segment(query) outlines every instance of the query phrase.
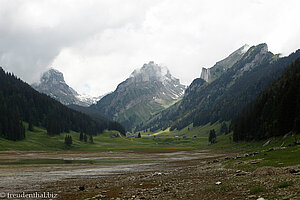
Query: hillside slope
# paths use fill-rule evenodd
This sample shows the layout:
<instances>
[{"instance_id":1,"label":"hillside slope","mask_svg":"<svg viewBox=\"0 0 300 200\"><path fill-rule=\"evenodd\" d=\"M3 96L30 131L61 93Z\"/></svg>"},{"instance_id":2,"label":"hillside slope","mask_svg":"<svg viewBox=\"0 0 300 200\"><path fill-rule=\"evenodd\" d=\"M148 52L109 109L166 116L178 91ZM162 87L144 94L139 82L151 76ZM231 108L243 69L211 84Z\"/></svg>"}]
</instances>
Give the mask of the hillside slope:
<instances>
[{"instance_id":1,"label":"hillside slope","mask_svg":"<svg viewBox=\"0 0 300 200\"><path fill-rule=\"evenodd\" d=\"M107 123L103 121L96 122L86 115L68 108L55 100L44 94L39 93L27 84L10 73L6 73L1 67L0 69L0 137L12 140L20 140L25 138L25 129L22 123L25 121L29 123L30 130L34 126L32 125L46 128L49 135L54 135L62 132L77 131L81 131L91 135L95 135L102 132L107 127Z\"/></svg>"},{"instance_id":2,"label":"hillside slope","mask_svg":"<svg viewBox=\"0 0 300 200\"><path fill-rule=\"evenodd\" d=\"M282 76L277 80L254 101L247 106L232 122L233 132L234 130L233 138L235 141L244 140L251 140L256 139L256 140L268 138L274 136L278 136L283 135L291 131L300 132L300 58L298 58L292 65L287 68Z\"/></svg>"},{"instance_id":3,"label":"hillside slope","mask_svg":"<svg viewBox=\"0 0 300 200\"><path fill-rule=\"evenodd\" d=\"M219 78L210 83L200 79L194 80L187 90L181 102L179 102L173 106L154 116L148 123L149 124L139 126L140 130L151 128L152 130L163 129L171 126L171 130L177 129L181 129L192 123L196 126L203 125L209 123L213 123L217 121L230 121L239 111L243 109L245 105L253 100L277 78L281 75L284 69L296 59L300 54L300 50L287 57L280 58L268 51L268 48L266 44L262 44L252 47L231 67L226 70Z\"/></svg>"}]
</instances>

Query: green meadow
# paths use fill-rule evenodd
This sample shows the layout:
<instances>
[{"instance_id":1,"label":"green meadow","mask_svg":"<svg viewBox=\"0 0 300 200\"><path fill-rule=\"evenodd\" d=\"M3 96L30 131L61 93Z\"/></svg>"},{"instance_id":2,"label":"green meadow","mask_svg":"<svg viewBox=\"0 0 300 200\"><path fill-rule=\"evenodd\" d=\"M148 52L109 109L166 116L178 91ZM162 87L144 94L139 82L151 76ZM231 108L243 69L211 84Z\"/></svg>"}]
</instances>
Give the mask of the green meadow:
<instances>
[{"instance_id":1,"label":"green meadow","mask_svg":"<svg viewBox=\"0 0 300 200\"><path fill-rule=\"evenodd\" d=\"M115 131L106 131L103 133L93 137L94 143L80 141L78 132L63 133L53 136L48 135L45 129L37 127L34 127L34 132L26 131L26 139L19 141L12 141L0 138L0 151L14 150L23 151L62 151L66 150L73 151L108 151L131 150L143 151L178 150L192 150L204 148L208 146L208 134L209 126L207 126L194 128L190 127L188 132L187 128L180 131L175 131L171 132L167 131L160 133L142 133L142 138L136 138L137 134L132 135L128 132L127 137L121 135ZM72 140L73 144L70 146L64 145L64 139L67 134L72 136ZM111 137L115 135L119 137Z\"/></svg>"},{"instance_id":2,"label":"green meadow","mask_svg":"<svg viewBox=\"0 0 300 200\"><path fill-rule=\"evenodd\" d=\"M12 141L0 138L0 151L7 151L11 150L24 151L171 151L194 150L203 150L205 149L217 151L246 152L256 151L291 144L296 140L294 136L271 138L270 144L264 147L263 144L267 141L239 142L237 143L232 141L232 133L225 135L217 136L217 143L211 145L208 141L208 135L210 130L214 128L218 134L221 125L219 122L212 125L208 124L200 127L194 127L191 125L179 131L174 131L170 132L169 129L152 133L141 131L141 138L136 138L137 134L127 133L127 136L121 136L117 131L108 131L93 137L94 143L79 141L79 133L75 132L65 133L53 136L48 135L44 128L35 127L33 132L27 130L25 139L20 141ZM283 150L278 150L240 159L242 161L246 161L249 159L256 159L261 160L258 165L265 166L282 166L300 164L300 150L299 146L293 146ZM64 144L64 139L67 134L72 136L73 143L70 147ZM45 162L64 163L69 161L59 160L53 160L49 161L40 161ZM300 139L299 133L296 138ZM91 162L89 161L78 161L81 162ZM231 165L230 160L227 165ZM244 168L247 168L247 163ZM116 135L119 137L114 137Z\"/></svg>"}]
</instances>

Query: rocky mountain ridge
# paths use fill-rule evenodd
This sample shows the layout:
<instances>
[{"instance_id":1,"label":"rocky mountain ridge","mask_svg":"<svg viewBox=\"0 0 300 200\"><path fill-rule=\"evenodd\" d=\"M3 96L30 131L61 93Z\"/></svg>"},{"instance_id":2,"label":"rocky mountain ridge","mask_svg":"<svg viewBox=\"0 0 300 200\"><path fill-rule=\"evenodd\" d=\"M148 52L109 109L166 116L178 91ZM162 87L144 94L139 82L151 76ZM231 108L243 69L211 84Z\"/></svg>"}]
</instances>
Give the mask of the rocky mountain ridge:
<instances>
[{"instance_id":1,"label":"rocky mountain ridge","mask_svg":"<svg viewBox=\"0 0 300 200\"><path fill-rule=\"evenodd\" d=\"M46 94L60 102L65 105L69 105L74 104L87 107L88 106L97 102L102 97L92 97L88 95L81 95L76 92L72 87L68 86L64 79L63 73L55 69L52 68L42 74L39 84L38 82L31 85L33 88L42 93Z\"/></svg>"},{"instance_id":2,"label":"rocky mountain ridge","mask_svg":"<svg viewBox=\"0 0 300 200\"><path fill-rule=\"evenodd\" d=\"M234 65L237 61L241 59L243 55L247 52L250 47L250 46L246 44L244 45L229 55L229 56L222 60L217 62L213 67L209 68L204 68L203 66L202 71L200 77L201 78L206 81L208 82L212 82L213 81L222 75L222 73L223 73Z\"/></svg>"},{"instance_id":3,"label":"rocky mountain ridge","mask_svg":"<svg viewBox=\"0 0 300 200\"><path fill-rule=\"evenodd\" d=\"M284 69L299 57L300 51L297 51L286 57L280 57L268 51L267 44L259 44L250 48L232 65L233 62L229 62L229 66L222 66L226 70L218 75L219 77L212 81L207 82L200 78L194 80L191 85L187 88L184 96L181 101L154 116L145 124L139 125L139 130L151 129L153 131L170 127L170 130L181 129L191 124L195 126L200 126L209 123L214 123L218 121L230 121L245 106L254 99L275 80L281 75ZM233 60L227 58L223 60Z\"/></svg>"},{"instance_id":4,"label":"rocky mountain ridge","mask_svg":"<svg viewBox=\"0 0 300 200\"><path fill-rule=\"evenodd\" d=\"M91 107L98 110L102 113L117 121L121 122L127 128L133 128L137 123L141 123L155 113L164 109L174 102L184 94L185 86L180 83L179 79L173 77L166 67L162 67L152 61L147 64L144 64L141 69L134 70L126 80L119 84L116 90L102 98L97 104Z\"/></svg>"}]
</instances>

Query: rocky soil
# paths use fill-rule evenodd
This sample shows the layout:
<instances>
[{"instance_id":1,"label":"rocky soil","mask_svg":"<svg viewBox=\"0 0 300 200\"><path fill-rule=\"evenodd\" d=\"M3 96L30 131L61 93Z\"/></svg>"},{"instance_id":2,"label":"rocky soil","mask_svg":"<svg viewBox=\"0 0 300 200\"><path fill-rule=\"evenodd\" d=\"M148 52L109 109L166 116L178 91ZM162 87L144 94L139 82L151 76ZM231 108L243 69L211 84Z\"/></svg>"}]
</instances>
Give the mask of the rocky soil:
<instances>
[{"instance_id":1,"label":"rocky soil","mask_svg":"<svg viewBox=\"0 0 300 200\"><path fill-rule=\"evenodd\" d=\"M98 199L109 199L113 200L130 199L134 200L141 199L238 199L300 199L300 166L286 167L279 168L273 167L259 167L251 172L234 169L226 167L226 162L229 156L222 156L218 158L208 158L187 160L175 161L171 161L159 164L155 170L149 171L130 172L95 178L91 177L89 178L60 181L44 187L49 191L59 192L59 199L83 199L87 200ZM237 160L232 163L238 166L240 162ZM255 160L251 163L255 166ZM236 159L236 156L229 158Z\"/></svg>"}]
</instances>

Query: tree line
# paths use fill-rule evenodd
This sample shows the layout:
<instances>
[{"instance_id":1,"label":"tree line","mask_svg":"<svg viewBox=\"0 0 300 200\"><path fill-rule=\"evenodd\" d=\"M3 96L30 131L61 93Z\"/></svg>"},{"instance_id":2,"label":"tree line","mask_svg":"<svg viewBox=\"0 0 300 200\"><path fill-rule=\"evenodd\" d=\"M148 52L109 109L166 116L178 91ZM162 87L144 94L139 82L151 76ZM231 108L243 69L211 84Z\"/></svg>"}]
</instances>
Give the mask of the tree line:
<instances>
[{"instance_id":1,"label":"tree line","mask_svg":"<svg viewBox=\"0 0 300 200\"><path fill-rule=\"evenodd\" d=\"M277 80L254 101L247 106L238 116L234 118L231 125L234 131L233 138L234 141L247 140L258 140L268 138L274 136L280 136L292 131L300 133L300 58L298 58L292 65L288 67L283 75Z\"/></svg>"},{"instance_id":2,"label":"tree line","mask_svg":"<svg viewBox=\"0 0 300 200\"><path fill-rule=\"evenodd\" d=\"M44 94L39 93L26 83L21 80L11 73L6 73L0 66L0 137L1 137L11 140L20 140L25 138L25 128L22 122L28 122L30 130L34 127L32 126L45 127L49 135L55 135L64 132L74 131L79 132L81 131L89 135L95 135L103 132L104 129L107 129L124 131L119 123L112 122L108 123L108 122L95 121L89 116L80 112L71 109L63 105L57 101Z\"/></svg>"}]
</instances>

